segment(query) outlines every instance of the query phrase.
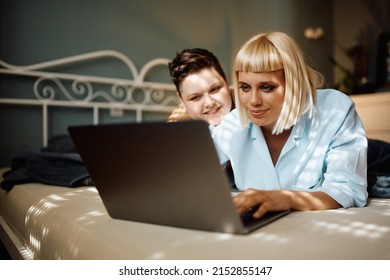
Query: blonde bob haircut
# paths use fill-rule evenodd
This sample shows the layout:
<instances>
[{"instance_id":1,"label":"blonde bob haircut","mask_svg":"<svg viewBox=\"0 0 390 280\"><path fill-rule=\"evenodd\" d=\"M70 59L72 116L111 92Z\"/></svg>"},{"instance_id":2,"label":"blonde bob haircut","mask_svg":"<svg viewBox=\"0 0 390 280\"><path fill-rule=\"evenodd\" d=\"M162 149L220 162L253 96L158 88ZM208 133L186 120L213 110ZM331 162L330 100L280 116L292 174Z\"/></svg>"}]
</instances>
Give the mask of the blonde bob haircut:
<instances>
[{"instance_id":1,"label":"blonde bob haircut","mask_svg":"<svg viewBox=\"0 0 390 280\"><path fill-rule=\"evenodd\" d=\"M292 127L304 113L309 112L311 118L313 114L316 100L316 89L322 86L324 80L321 74L315 71L305 64L303 55L299 47L292 37L282 32L269 32L257 35L248 40L240 49L236 56L233 68L233 85L235 93L235 99L236 105L239 111L241 122L245 127L249 122L249 118L245 109L240 102L239 93L238 73L242 71L245 72L269 72L283 70L285 78L285 92L283 104L280 114L273 128L273 134L278 134Z\"/></svg>"}]
</instances>

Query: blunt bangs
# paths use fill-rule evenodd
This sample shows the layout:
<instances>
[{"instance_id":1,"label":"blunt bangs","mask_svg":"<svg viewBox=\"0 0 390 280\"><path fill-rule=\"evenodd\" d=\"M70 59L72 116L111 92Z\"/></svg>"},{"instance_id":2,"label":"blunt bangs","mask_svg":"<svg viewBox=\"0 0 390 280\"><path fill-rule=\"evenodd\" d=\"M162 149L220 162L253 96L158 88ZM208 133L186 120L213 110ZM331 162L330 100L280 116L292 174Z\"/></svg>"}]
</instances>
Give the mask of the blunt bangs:
<instances>
[{"instance_id":1,"label":"blunt bangs","mask_svg":"<svg viewBox=\"0 0 390 280\"><path fill-rule=\"evenodd\" d=\"M279 53L272 43L271 43L265 38L264 38L258 42L254 40L249 41L238 53L233 68L234 71L255 72L270 72L279 70L283 69L283 64L282 59ZM258 55L261 53L263 55Z\"/></svg>"}]
</instances>

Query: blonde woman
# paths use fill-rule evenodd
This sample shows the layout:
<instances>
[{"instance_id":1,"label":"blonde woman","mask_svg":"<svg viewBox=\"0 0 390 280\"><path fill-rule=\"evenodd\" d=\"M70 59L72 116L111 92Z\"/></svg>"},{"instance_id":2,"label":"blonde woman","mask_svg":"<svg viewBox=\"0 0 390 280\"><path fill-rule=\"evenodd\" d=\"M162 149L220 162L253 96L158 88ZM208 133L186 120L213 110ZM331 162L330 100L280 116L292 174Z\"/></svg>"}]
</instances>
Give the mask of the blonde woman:
<instances>
[{"instance_id":1,"label":"blonde woman","mask_svg":"<svg viewBox=\"0 0 390 280\"><path fill-rule=\"evenodd\" d=\"M234 198L238 211L243 213L252 208L257 208L253 215L258 218L268 211L273 211L289 209L296 210L317 210L365 206L367 198L367 140L363 126L355 110L353 102L343 93L330 89L320 89L323 79L321 75L306 65L300 48L290 36L281 32L271 32L257 35L244 44L236 55L233 71L233 81L236 109L226 115L220 125L212 128L213 136L222 164L230 160L233 169L236 185L242 192Z\"/></svg>"}]
</instances>

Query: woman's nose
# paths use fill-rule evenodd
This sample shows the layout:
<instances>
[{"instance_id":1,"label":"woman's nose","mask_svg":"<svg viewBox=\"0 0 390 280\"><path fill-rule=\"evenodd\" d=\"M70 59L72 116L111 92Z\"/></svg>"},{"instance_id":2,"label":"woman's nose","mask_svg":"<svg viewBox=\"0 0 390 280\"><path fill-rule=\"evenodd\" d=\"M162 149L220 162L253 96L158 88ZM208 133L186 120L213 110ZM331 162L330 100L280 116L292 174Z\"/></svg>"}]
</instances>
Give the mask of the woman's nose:
<instances>
[{"instance_id":1,"label":"woman's nose","mask_svg":"<svg viewBox=\"0 0 390 280\"><path fill-rule=\"evenodd\" d=\"M215 99L211 96L208 94L206 94L205 97L205 105L209 107L213 106L215 103Z\"/></svg>"},{"instance_id":2,"label":"woman's nose","mask_svg":"<svg viewBox=\"0 0 390 280\"><path fill-rule=\"evenodd\" d=\"M261 94L254 90L251 92L250 101L251 105L258 105L262 104L262 99Z\"/></svg>"}]
</instances>

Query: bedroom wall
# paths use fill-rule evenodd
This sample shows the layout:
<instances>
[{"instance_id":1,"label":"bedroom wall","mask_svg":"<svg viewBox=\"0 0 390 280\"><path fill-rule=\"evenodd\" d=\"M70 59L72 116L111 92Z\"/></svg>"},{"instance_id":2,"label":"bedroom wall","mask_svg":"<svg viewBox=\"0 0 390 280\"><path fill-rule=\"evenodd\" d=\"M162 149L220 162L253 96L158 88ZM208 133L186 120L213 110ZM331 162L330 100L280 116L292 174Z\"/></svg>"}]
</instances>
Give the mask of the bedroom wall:
<instances>
[{"instance_id":1,"label":"bedroom wall","mask_svg":"<svg viewBox=\"0 0 390 280\"><path fill-rule=\"evenodd\" d=\"M61 0L57 1L43 0L0 1L0 59L15 65L27 65L98 50L109 49L119 51L131 58L138 68L150 60L157 57L172 58L176 51L190 47L202 47L210 49L219 57L229 76L233 57L238 48L251 36L263 31L279 30L291 33L300 44L312 66L324 74L329 84L333 83L333 68L327 57L333 53L332 38L334 33L333 18L333 1L291 0L202 0L193 1L173 0L156 1L152 0L82 0ZM42 143L40 113L39 109L30 107L18 108L11 106L0 105L0 166L9 165L10 160L21 147L26 146L31 149L39 149ZM23 81L0 76L0 97L20 96L24 97L32 95L32 89ZM85 116L85 112L62 112L50 129L51 134L65 133L67 125L82 122L91 122L91 117ZM94 73L122 78L127 78L122 68L109 64L98 68L93 65L86 65L81 68L63 69L86 74ZM304 30L311 26L321 26L325 31L325 36L322 40L314 41L307 40L304 36ZM162 69L158 76L159 80L169 82L168 72Z\"/></svg>"},{"instance_id":2,"label":"bedroom wall","mask_svg":"<svg viewBox=\"0 0 390 280\"><path fill-rule=\"evenodd\" d=\"M142 65L150 59L157 57L172 57L177 49L196 46L208 48L218 55L226 68L230 69L232 56L239 46L251 36L261 31L278 30L289 32L299 41L309 57L313 58L315 64L331 79L331 70L324 54L331 52L329 42L313 43L303 38L303 30L309 26L322 26L331 37L332 35L332 2L326 1L294 0L205 0L191 1L169 0L162 1L148 0L141 1L131 0L86 0L82 1L72 0L53 1L47 0L30 1L26 0L1 1L1 38L0 52L2 59L10 63L24 65L102 49L114 49L131 57L137 65ZM319 9L325 15L320 17Z\"/></svg>"},{"instance_id":3,"label":"bedroom wall","mask_svg":"<svg viewBox=\"0 0 390 280\"><path fill-rule=\"evenodd\" d=\"M108 49L119 51L131 58L138 68L150 60L157 57L173 58L176 51L190 47L202 47L210 49L219 57L229 76L233 56L239 46L251 36L261 31L280 30L291 33L300 43L315 67L325 74L328 79L332 80L332 70L324 54L332 52L329 42L311 42L304 38L303 31L307 26L321 25L331 37L332 31L332 2L327 1L295 0L201 0L193 1L171 0L158 1L150 0L100 0L66 0L60 1L40 0L34 1L22 0L0 2L0 58L8 63L16 65L27 65L93 51ZM42 144L40 112L39 108L8 106L0 105L0 166L6 166L19 149L26 147L34 150L40 148ZM50 134L64 133L68 125L83 122L91 122L91 116L85 116L86 112L64 110L64 113L53 112L50 116L57 119L50 126ZM21 97L32 96L30 85L23 80L0 77L0 97ZM122 78L127 78L120 67L109 65L95 69L94 65L87 65L82 68L63 69L86 74L99 74ZM162 81L169 82L168 71L163 72L157 76ZM112 121L125 121L116 118Z\"/></svg>"}]
</instances>

